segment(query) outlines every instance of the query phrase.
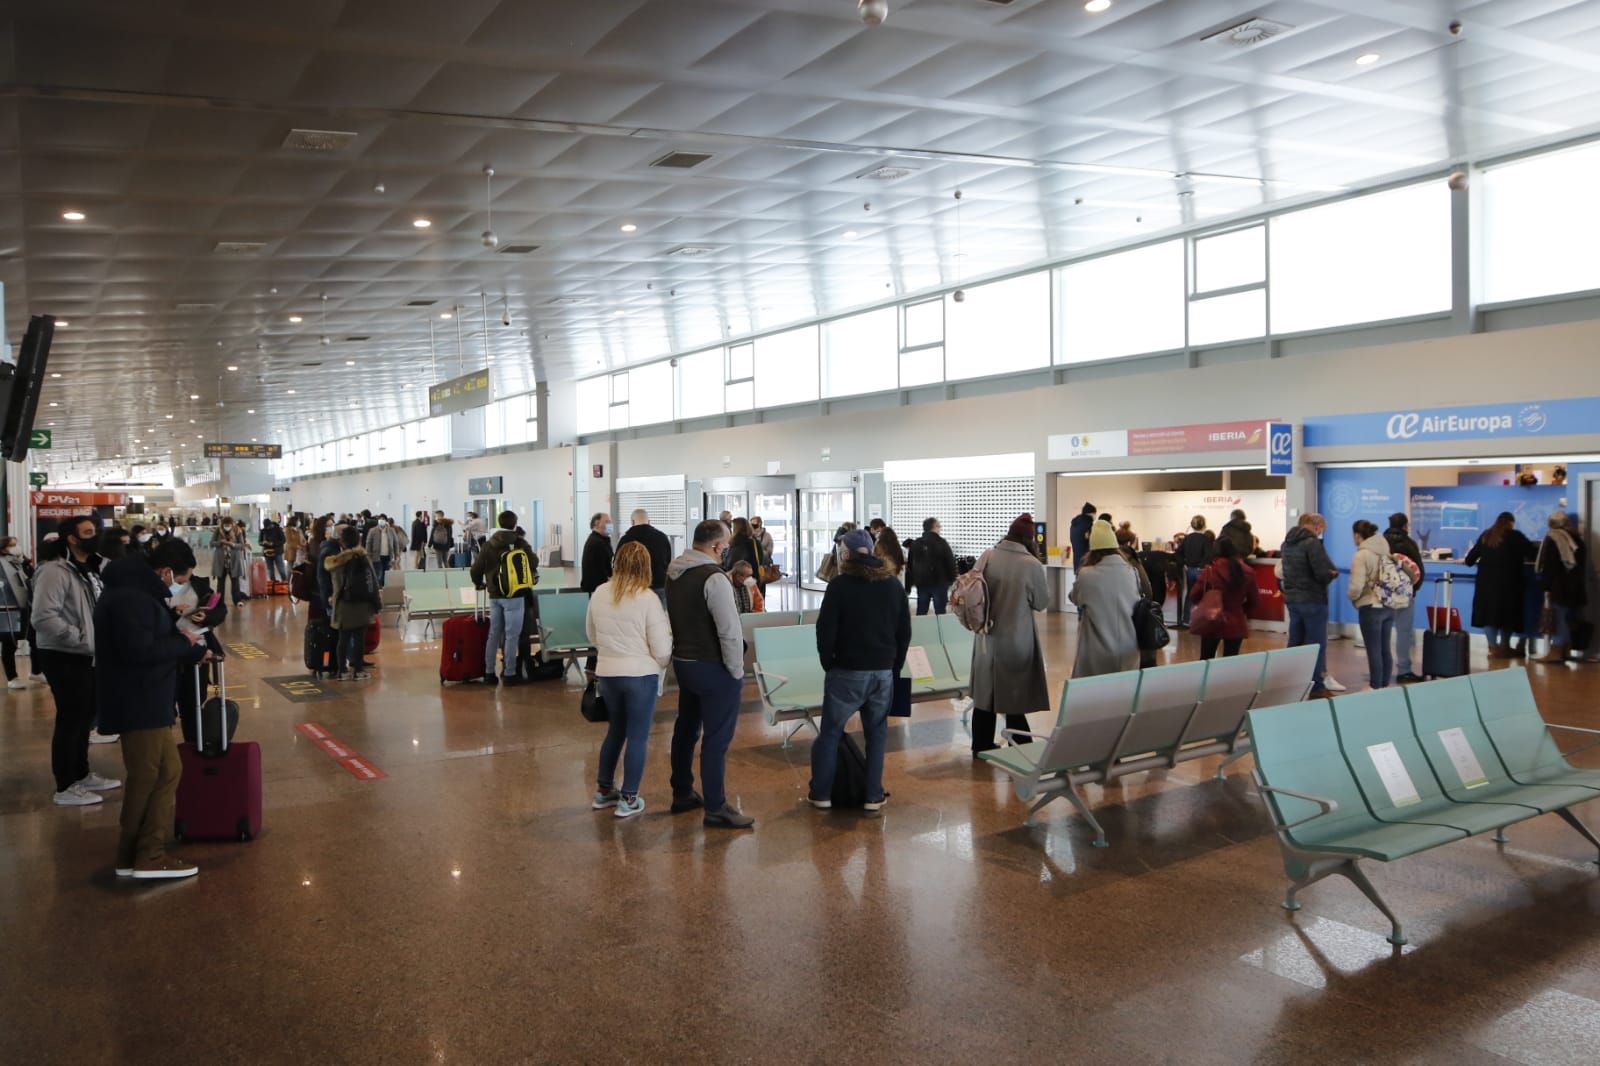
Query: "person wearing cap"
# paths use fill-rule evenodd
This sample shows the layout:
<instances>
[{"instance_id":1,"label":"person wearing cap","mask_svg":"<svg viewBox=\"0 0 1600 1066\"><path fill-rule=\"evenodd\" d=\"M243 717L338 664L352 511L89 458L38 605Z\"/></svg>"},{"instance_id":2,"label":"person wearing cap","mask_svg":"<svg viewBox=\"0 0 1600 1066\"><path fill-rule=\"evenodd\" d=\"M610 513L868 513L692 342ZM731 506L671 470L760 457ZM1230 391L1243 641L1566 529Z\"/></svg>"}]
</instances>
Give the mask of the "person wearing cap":
<instances>
[{"instance_id":1,"label":"person wearing cap","mask_svg":"<svg viewBox=\"0 0 1600 1066\"><path fill-rule=\"evenodd\" d=\"M1136 669L1140 664L1140 653L1133 621L1133 611L1142 594L1139 571L1119 548L1115 531L1109 522L1095 522L1090 533L1089 549L1070 596L1081 612L1078 629L1078 640L1072 676L1076 678L1101 675Z\"/></svg>"},{"instance_id":2,"label":"person wearing cap","mask_svg":"<svg viewBox=\"0 0 1600 1066\"><path fill-rule=\"evenodd\" d=\"M807 799L816 809L830 809L840 741L849 718L859 710L866 744L867 777L865 810L879 811L890 795L882 788L888 717L895 676L905 663L911 628L908 598L903 588L876 550L870 531L854 529L846 533L840 545L838 574L827 586L816 626L818 656L826 674L822 717L818 737L811 750L811 776Z\"/></svg>"},{"instance_id":3,"label":"person wearing cap","mask_svg":"<svg viewBox=\"0 0 1600 1066\"><path fill-rule=\"evenodd\" d=\"M1031 514L1023 513L1012 523L1006 536L980 558L975 568L982 571L986 586L991 626L989 632L975 634L971 673L973 709L971 720L972 750L974 757L998 746L994 739L997 715L1005 714L1008 730L1028 731L1026 714L1050 708L1041 644L1037 633L1034 612L1048 609L1049 593L1044 567L1034 553L1035 527Z\"/></svg>"}]
</instances>

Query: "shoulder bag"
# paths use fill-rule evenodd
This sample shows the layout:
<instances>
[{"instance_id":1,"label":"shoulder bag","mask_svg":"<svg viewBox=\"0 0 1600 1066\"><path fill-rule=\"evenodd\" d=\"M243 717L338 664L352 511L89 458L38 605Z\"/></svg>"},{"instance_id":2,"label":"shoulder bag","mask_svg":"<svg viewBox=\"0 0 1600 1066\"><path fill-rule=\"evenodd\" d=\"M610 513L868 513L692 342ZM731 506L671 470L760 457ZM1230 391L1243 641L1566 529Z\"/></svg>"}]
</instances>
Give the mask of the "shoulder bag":
<instances>
[{"instance_id":1,"label":"shoulder bag","mask_svg":"<svg viewBox=\"0 0 1600 1066\"><path fill-rule=\"evenodd\" d=\"M585 720L594 723L609 723L609 713L605 702L598 688L597 680L590 678L580 700L580 712Z\"/></svg>"}]
</instances>

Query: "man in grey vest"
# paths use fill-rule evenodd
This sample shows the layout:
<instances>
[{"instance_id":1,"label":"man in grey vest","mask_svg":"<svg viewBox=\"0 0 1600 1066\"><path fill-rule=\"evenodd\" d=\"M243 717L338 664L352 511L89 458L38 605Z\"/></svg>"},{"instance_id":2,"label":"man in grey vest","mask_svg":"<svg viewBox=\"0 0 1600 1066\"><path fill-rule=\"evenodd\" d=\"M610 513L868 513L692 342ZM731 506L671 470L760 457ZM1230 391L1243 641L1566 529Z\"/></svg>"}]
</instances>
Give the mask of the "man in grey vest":
<instances>
[{"instance_id":1,"label":"man in grey vest","mask_svg":"<svg viewBox=\"0 0 1600 1066\"><path fill-rule=\"evenodd\" d=\"M743 687L743 639L733 589L719 562L732 536L723 522L710 519L695 526L693 547L672 561L667 571L667 607L673 634L673 665L680 690L679 707L671 745L672 812L678 813L704 806L706 827L749 828L755 820L728 804L724 786L726 756L734 735ZM697 740L701 745L700 769L704 798L694 791L693 757Z\"/></svg>"}]
</instances>

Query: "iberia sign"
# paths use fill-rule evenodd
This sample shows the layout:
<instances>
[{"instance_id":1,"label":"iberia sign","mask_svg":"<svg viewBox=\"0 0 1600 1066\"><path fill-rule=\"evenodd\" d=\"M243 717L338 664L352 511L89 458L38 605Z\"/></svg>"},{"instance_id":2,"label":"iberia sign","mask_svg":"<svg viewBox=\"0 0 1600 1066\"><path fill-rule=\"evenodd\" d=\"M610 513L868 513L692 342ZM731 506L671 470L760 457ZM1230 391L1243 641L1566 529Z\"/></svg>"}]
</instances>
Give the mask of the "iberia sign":
<instances>
[{"instance_id":1,"label":"iberia sign","mask_svg":"<svg viewBox=\"0 0 1600 1066\"><path fill-rule=\"evenodd\" d=\"M1048 439L1048 455L1051 460L1166 455L1199 452L1229 452L1262 449L1265 445L1268 422L1264 420L1246 421L1102 431L1086 433L1051 435Z\"/></svg>"}]
</instances>

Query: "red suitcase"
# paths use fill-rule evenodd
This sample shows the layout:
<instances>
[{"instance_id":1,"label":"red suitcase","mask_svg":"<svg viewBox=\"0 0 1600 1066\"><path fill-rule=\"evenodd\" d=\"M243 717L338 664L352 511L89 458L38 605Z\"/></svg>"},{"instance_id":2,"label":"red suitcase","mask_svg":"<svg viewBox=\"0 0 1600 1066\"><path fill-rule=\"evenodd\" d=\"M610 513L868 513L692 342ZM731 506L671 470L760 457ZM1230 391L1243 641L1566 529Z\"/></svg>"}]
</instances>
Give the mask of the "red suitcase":
<instances>
[{"instance_id":1,"label":"red suitcase","mask_svg":"<svg viewBox=\"0 0 1600 1066\"><path fill-rule=\"evenodd\" d=\"M364 637L364 654L369 655L377 650L381 641L381 616L374 618L367 628Z\"/></svg>"},{"instance_id":2,"label":"red suitcase","mask_svg":"<svg viewBox=\"0 0 1600 1066\"><path fill-rule=\"evenodd\" d=\"M476 611L471 615L457 615L449 618L443 623L440 675L441 683L467 681L481 678L486 674L485 652L490 626L486 617Z\"/></svg>"},{"instance_id":3,"label":"red suitcase","mask_svg":"<svg viewBox=\"0 0 1600 1066\"><path fill-rule=\"evenodd\" d=\"M268 582L268 575L266 563L264 558L256 558L251 562L249 577L250 584L249 595L256 596L262 596L267 594Z\"/></svg>"},{"instance_id":4,"label":"red suitcase","mask_svg":"<svg viewBox=\"0 0 1600 1066\"><path fill-rule=\"evenodd\" d=\"M224 737L222 754L212 757L202 756L204 714L196 714L196 744L178 744L182 770L176 800L175 835L180 840L231 840L248 841L259 835L262 824L262 781L260 745L254 742L228 743ZM217 699L226 698L222 664L218 662Z\"/></svg>"}]
</instances>

